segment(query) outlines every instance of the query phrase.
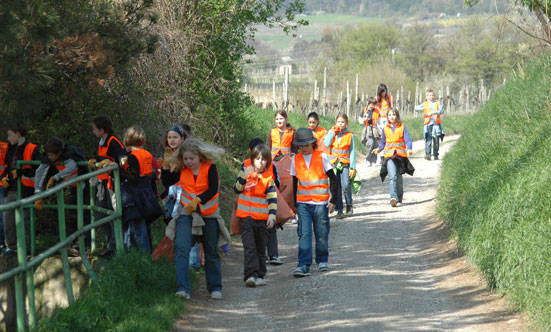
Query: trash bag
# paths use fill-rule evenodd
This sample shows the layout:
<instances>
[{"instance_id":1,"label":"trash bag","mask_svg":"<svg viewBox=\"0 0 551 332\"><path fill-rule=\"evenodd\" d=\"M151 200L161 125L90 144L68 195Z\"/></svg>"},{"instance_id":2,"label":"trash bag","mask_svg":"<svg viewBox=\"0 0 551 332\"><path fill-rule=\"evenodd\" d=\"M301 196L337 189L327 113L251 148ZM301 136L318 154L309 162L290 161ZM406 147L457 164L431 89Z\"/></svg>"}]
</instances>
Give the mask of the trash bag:
<instances>
[{"instance_id":1,"label":"trash bag","mask_svg":"<svg viewBox=\"0 0 551 332\"><path fill-rule=\"evenodd\" d=\"M361 181L359 174L357 171L354 177L351 182L351 185L352 193L356 195L360 192L362 184Z\"/></svg>"},{"instance_id":2,"label":"trash bag","mask_svg":"<svg viewBox=\"0 0 551 332\"><path fill-rule=\"evenodd\" d=\"M152 260L165 259L166 259L171 262L174 260L174 251L173 242L170 238L165 236L161 242L159 243L155 249L152 254Z\"/></svg>"}]
</instances>

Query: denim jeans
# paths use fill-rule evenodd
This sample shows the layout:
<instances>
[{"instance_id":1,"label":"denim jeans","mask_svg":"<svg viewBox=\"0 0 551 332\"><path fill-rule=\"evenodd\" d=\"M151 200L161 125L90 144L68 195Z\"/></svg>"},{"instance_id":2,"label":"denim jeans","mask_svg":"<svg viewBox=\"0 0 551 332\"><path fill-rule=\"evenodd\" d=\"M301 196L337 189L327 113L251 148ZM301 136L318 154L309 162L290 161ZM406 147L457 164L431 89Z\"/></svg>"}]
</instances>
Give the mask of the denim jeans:
<instances>
[{"instance_id":1,"label":"denim jeans","mask_svg":"<svg viewBox=\"0 0 551 332\"><path fill-rule=\"evenodd\" d=\"M436 157L438 156L439 146L439 137L433 135L433 125L427 125L427 130L425 134L425 153L426 157L431 155L431 151L432 149L432 154L435 158Z\"/></svg>"},{"instance_id":2,"label":"denim jeans","mask_svg":"<svg viewBox=\"0 0 551 332\"><path fill-rule=\"evenodd\" d=\"M349 173L350 167L344 167L341 172L337 172L338 186L337 197L336 210L343 212L342 191L344 191L344 195L346 203L346 205L353 205L352 198L352 194L350 182Z\"/></svg>"},{"instance_id":3,"label":"denim jeans","mask_svg":"<svg viewBox=\"0 0 551 332\"><path fill-rule=\"evenodd\" d=\"M181 215L178 219L176 225L176 232L174 240L174 257L176 273L177 291L191 292L191 287L189 275L189 256L193 237L192 234L192 219L191 215ZM216 219L212 218L204 218L205 225L201 228L203 232L202 241L205 254L205 274L208 292L218 291L222 291L222 286L220 260L216 249L218 240L218 224Z\"/></svg>"},{"instance_id":4,"label":"denim jeans","mask_svg":"<svg viewBox=\"0 0 551 332\"><path fill-rule=\"evenodd\" d=\"M387 168L389 180L389 185L390 197L396 199L400 202L402 201L403 193L403 180L398 168L392 159L387 160Z\"/></svg>"},{"instance_id":5,"label":"denim jeans","mask_svg":"<svg viewBox=\"0 0 551 332\"><path fill-rule=\"evenodd\" d=\"M136 246L141 250L151 255L151 246L149 238L149 234L145 220L140 219L138 220L132 220L126 223L124 231L124 245L127 250L135 246Z\"/></svg>"},{"instance_id":6,"label":"denim jeans","mask_svg":"<svg viewBox=\"0 0 551 332\"><path fill-rule=\"evenodd\" d=\"M312 263L312 230L314 233L316 244L316 263L328 263L328 238L330 227L327 205L319 205L299 203L297 205L298 222L297 233L299 239L298 262L298 267L306 266L309 267Z\"/></svg>"},{"instance_id":7,"label":"denim jeans","mask_svg":"<svg viewBox=\"0 0 551 332\"><path fill-rule=\"evenodd\" d=\"M5 245L4 244L5 240L4 231L3 212L0 212L0 247ZM3 204L4 198L5 189L4 187L0 187L0 205Z\"/></svg>"},{"instance_id":8,"label":"denim jeans","mask_svg":"<svg viewBox=\"0 0 551 332\"><path fill-rule=\"evenodd\" d=\"M377 155L376 155L370 152L374 150L374 149L378 147L379 141L378 143L378 139L373 136L368 136L368 139L366 145L368 154L367 154L366 158L366 162L367 162L371 164L376 164L377 160Z\"/></svg>"}]
</instances>

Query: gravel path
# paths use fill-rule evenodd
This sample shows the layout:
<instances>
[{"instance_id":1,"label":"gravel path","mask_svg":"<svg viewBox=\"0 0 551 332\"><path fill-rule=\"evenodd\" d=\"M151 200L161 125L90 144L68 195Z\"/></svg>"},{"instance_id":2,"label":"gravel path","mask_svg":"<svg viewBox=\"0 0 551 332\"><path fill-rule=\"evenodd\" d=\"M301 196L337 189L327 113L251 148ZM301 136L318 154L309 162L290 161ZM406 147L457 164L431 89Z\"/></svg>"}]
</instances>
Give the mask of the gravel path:
<instances>
[{"instance_id":1,"label":"gravel path","mask_svg":"<svg viewBox=\"0 0 551 332\"><path fill-rule=\"evenodd\" d=\"M435 215L435 200L441 161L427 161L423 159L423 142L414 142L415 155L410 159L416 170L414 176L404 175L404 204L394 208L389 205L388 179L382 184L378 175L379 167L366 167L363 157L359 159L358 170L364 182L360 194L354 197L354 216L341 220L331 219L329 264L332 270L325 273L317 272L313 265L311 277L296 279L291 274L297 263L297 244L296 226L289 224L279 234L280 255L286 262L280 266L268 266L267 286L252 289L245 288L242 278L243 255L240 238L236 237L229 254L222 259L223 291L224 301L209 300L202 275L198 289L194 290L186 311L175 325L173 331L365 331L528 331L528 320L508 310L505 298L486 291L484 284L447 238L446 229ZM456 137L449 137L441 147L441 157L447 151Z\"/></svg>"}]
</instances>

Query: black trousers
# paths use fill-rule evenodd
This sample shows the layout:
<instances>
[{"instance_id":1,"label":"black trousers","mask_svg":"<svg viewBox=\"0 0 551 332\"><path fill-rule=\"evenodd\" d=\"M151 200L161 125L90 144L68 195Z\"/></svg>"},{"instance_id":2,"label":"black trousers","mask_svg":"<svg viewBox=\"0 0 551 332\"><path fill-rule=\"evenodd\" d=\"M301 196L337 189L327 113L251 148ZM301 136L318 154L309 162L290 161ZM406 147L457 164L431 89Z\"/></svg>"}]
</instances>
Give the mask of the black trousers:
<instances>
[{"instance_id":1,"label":"black trousers","mask_svg":"<svg viewBox=\"0 0 551 332\"><path fill-rule=\"evenodd\" d=\"M255 220L249 217L241 219L241 235L244 251L244 281L250 277L263 278L266 274L266 256L265 256L267 241L267 220Z\"/></svg>"}]
</instances>

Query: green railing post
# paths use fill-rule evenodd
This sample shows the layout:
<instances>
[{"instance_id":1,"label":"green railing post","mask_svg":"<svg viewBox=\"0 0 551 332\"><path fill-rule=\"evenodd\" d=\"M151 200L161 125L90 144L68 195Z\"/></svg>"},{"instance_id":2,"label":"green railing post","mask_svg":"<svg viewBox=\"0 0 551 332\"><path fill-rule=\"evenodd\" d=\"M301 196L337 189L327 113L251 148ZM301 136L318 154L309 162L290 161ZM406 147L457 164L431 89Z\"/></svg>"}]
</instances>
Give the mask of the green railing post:
<instances>
[{"instance_id":1,"label":"green railing post","mask_svg":"<svg viewBox=\"0 0 551 332\"><path fill-rule=\"evenodd\" d=\"M23 276L23 272L17 275L16 275L14 280L15 286L16 310L16 316L18 331L21 332L25 331L25 303L22 280ZM15 209L15 215L17 239L17 250L18 262L19 266L26 266L26 257L25 238L24 229L23 210L23 206L19 206L19 207Z\"/></svg>"},{"instance_id":2,"label":"green railing post","mask_svg":"<svg viewBox=\"0 0 551 332\"><path fill-rule=\"evenodd\" d=\"M93 181L88 181L89 186L90 198L90 206L95 206L95 187L91 182ZM91 252L94 252L96 249L96 234L95 229L92 229L91 232ZM95 213L93 209L90 209L89 214L90 212L90 222L93 223L95 222Z\"/></svg>"},{"instance_id":3,"label":"green railing post","mask_svg":"<svg viewBox=\"0 0 551 332\"><path fill-rule=\"evenodd\" d=\"M30 252L31 256L34 256L36 252L36 232L35 215L35 211L34 207L33 207L29 209L30 211Z\"/></svg>"},{"instance_id":4,"label":"green railing post","mask_svg":"<svg viewBox=\"0 0 551 332\"><path fill-rule=\"evenodd\" d=\"M72 285L71 275L66 245L60 249L62 260L62 265L63 269L68 300L69 305L74 302L74 297ZM59 229L60 241L63 242L66 240L66 231L65 216L64 191L60 189L57 193L58 215L59 225Z\"/></svg>"},{"instance_id":5,"label":"green railing post","mask_svg":"<svg viewBox=\"0 0 551 332\"><path fill-rule=\"evenodd\" d=\"M120 217L115 219L113 224L114 228L115 237L116 243L116 248L118 253L123 253L124 249L122 234L122 218ZM115 211L122 217L122 203L120 189L120 175L118 167L113 173L114 175L116 203L116 207Z\"/></svg>"},{"instance_id":6,"label":"green railing post","mask_svg":"<svg viewBox=\"0 0 551 332\"><path fill-rule=\"evenodd\" d=\"M84 222L83 199L83 185L82 181L77 183L77 220L78 230L82 230L84 226ZM84 238L85 238L85 234L81 234L78 239L80 255L83 263L87 269L90 276L93 281L97 281L97 278L87 257Z\"/></svg>"}]
</instances>

